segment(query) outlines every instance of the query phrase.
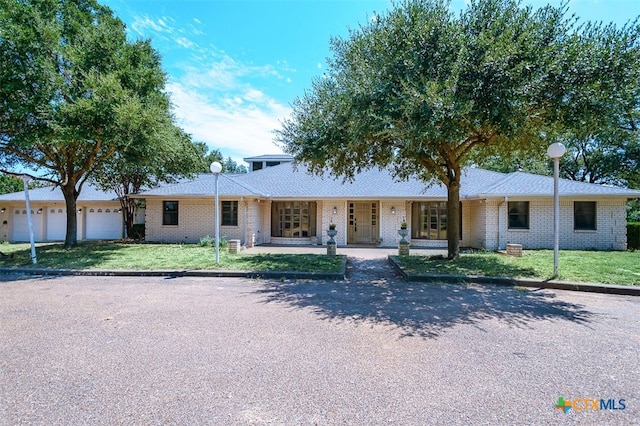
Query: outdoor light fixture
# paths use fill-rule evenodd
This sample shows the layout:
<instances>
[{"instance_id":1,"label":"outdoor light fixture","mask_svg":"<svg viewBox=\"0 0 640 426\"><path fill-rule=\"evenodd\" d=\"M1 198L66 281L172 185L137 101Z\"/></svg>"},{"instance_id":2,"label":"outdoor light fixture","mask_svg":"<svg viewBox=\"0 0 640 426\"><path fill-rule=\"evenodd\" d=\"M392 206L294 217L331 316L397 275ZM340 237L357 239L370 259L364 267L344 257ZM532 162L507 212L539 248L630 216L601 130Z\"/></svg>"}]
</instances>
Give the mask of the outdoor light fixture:
<instances>
[{"instance_id":1,"label":"outdoor light fixture","mask_svg":"<svg viewBox=\"0 0 640 426\"><path fill-rule=\"evenodd\" d=\"M396 213L396 209L395 207L391 207L391 214L395 215Z\"/></svg>"},{"instance_id":2,"label":"outdoor light fixture","mask_svg":"<svg viewBox=\"0 0 640 426\"><path fill-rule=\"evenodd\" d=\"M337 207L334 206L333 209L333 214L336 215L337 213Z\"/></svg>"},{"instance_id":3,"label":"outdoor light fixture","mask_svg":"<svg viewBox=\"0 0 640 426\"><path fill-rule=\"evenodd\" d=\"M558 278L558 268L559 262L558 258L559 250L559 187L558 189L559 181L559 159L565 154L566 150L565 146L561 143L556 142L550 145L547 150L547 155L554 161L554 274L554 278Z\"/></svg>"},{"instance_id":4,"label":"outdoor light fixture","mask_svg":"<svg viewBox=\"0 0 640 426\"><path fill-rule=\"evenodd\" d=\"M219 194L218 181L219 175L222 170L222 166L218 161L211 163L210 168L215 177L215 256L216 264L219 264L219 205Z\"/></svg>"},{"instance_id":5,"label":"outdoor light fixture","mask_svg":"<svg viewBox=\"0 0 640 426\"><path fill-rule=\"evenodd\" d=\"M0 213L5 213L6 209L5 208L1 208L3 209L0 209Z\"/></svg>"},{"instance_id":6,"label":"outdoor light fixture","mask_svg":"<svg viewBox=\"0 0 640 426\"><path fill-rule=\"evenodd\" d=\"M41 208L37 210L37 214L42 214L43 209Z\"/></svg>"}]
</instances>

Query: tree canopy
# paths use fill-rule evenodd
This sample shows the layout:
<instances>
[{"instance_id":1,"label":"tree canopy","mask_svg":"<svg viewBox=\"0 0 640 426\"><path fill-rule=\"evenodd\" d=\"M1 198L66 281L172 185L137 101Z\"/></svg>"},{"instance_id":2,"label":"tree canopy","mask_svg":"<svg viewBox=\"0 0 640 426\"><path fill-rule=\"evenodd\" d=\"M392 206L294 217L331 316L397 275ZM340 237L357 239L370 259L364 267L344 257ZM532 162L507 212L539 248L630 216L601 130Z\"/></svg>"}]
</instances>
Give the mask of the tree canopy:
<instances>
[{"instance_id":1,"label":"tree canopy","mask_svg":"<svg viewBox=\"0 0 640 426\"><path fill-rule=\"evenodd\" d=\"M76 201L85 182L107 166L113 171L117 162L135 153L140 157L154 149L162 141L176 141L182 143L182 136L174 128L169 112L170 106L167 96L163 93L166 77L160 66L160 58L148 41L128 42L124 24L106 7L100 5L94 0L0 0L0 149L0 170L8 171L17 166L32 170L41 178L61 187L65 198L67 214L66 247L74 246L77 241ZM163 151L178 149L167 146Z\"/></svg>"},{"instance_id":2,"label":"tree canopy","mask_svg":"<svg viewBox=\"0 0 640 426\"><path fill-rule=\"evenodd\" d=\"M585 111L576 105L575 95L585 83L596 85L599 78L604 78L597 100L605 102L598 110L612 108L617 112L601 115L604 123L635 107L632 97L622 96L622 87L628 87L632 78L629 74L598 72L606 55L593 56L595 63L571 63L577 53L586 48L596 51L614 44L613 53L621 66L638 60L637 27L625 27L610 38L601 37L608 27L593 25L584 28L576 27L574 18L566 18L566 9L549 6L536 10L511 0L473 0L460 15L454 14L445 0L407 0L350 32L347 38L336 38L331 41L332 56L325 74L315 79L311 90L294 101L292 114L275 136L285 151L317 173L326 172L349 179L361 170L373 167L389 167L397 178L419 177L428 183L435 179L448 187L448 218L458 218L460 179L463 167L516 150L524 152L544 151L551 140L595 111ZM449 258L459 256L459 221L450 219L447 232ZM612 80L618 76L624 80L617 83Z\"/></svg>"}]
</instances>

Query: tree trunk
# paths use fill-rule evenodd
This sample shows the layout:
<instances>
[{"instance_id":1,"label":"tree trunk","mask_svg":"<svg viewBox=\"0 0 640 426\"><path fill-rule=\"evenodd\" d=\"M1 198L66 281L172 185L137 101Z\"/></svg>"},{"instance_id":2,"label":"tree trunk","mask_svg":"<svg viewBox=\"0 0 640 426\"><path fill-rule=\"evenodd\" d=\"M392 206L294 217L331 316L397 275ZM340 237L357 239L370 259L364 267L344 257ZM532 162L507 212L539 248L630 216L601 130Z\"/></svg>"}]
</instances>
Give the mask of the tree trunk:
<instances>
[{"instance_id":1,"label":"tree trunk","mask_svg":"<svg viewBox=\"0 0 640 426\"><path fill-rule=\"evenodd\" d=\"M132 231L135 214L136 203L136 199L131 199L128 195L124 195L126 196L120 197L120 202L122 210L123 220L125 225L126 233L126 238L132 238Z\"/></svg>"},{"instance_id":2,"label":"tree trunk","mask_svg":"<svg viewBox=\"0 0 640 426\"><path fill-rule=\"evenodd\" d=\"M65 198L67 218L67 224L64 248L70 248L77 246L77 198L79 194L75 188L75 182L68 181L65 185L61 185L61 189Z\"/></svg>"},{"instance_id":3,"label":"tree trunk","mask_svg":"<svg viewBox=\"0 0 640 426\"><path fill-rule=\"evenodd\" d=\"M448 193L447 206L447 229L448 251L448 259L457 259L460 255L460 242L459 237L461 224L459 219L460 217L460 173L454 173L447 186Z\"/></svg>"}]
</instances>

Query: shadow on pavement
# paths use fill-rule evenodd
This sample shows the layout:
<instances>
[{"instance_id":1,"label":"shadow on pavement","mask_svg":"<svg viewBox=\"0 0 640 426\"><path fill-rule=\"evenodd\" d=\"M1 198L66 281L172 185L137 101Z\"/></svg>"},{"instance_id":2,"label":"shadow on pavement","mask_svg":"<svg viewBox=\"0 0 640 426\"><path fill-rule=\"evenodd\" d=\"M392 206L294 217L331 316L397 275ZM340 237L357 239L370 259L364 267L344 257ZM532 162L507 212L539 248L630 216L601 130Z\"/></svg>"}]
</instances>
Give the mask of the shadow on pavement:
<instances>
[{"instance_id":1,"label":"shadow on pavement","mask_svg":"<svg viewBox=\"0 0 640 426\"><path fill-rule=\"evenodd\" d=\"M294 307L311 309L323 319L373 323L394 326L400 329L403 337L416 336L435 339L448 329L460 324L475 324L488 319L496 319L515 327L527 327L528 323L541 320L562 320L588 324L592 314L581 306L557 300L553 294L541 291L523 290L508 286L425 283L409 283L401 279L383 259L348 259L347 281L315 281L285 282L265 281L266 287L258 291L265 297L265 303L280 302Z\"/></svg>"}]
</instances>

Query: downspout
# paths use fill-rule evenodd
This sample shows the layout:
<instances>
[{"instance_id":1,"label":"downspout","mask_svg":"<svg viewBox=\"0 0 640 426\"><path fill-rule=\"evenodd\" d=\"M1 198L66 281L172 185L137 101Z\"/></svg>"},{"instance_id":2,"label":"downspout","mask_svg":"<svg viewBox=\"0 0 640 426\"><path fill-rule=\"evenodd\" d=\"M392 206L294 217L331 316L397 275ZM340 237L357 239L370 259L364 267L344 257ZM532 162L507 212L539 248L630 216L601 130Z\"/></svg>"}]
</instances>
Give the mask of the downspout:
<instances>
[{"instance_id":1,"label":"downspout","mask_svg":"<svg viewBox=\"0 0 640 426\"><path fill-rule=\"evenodd\" d=\"M244 231L244 244L246 248L250 247L249 244L248 226L249 218L248 213L249 215L248 202L243 198L245 197L241 197L241 201L243 202L244 206L244 221L243 225Z\"/></svg>"},{"instance_id":2,"label":"downspout","mask_svg":"<svg viewBox=\"0 0 640 426\"><path fill-rule=\"evenodd\" d=\"M503 229L502 218L501 209L504 204L508 203L508 196L505 196L503 201L499 204L498 209L498 242L497 247L498 245L498 250L504 250L504 247L501 247L501 243L503 235Z\"/></svg>"}]
</instances>

